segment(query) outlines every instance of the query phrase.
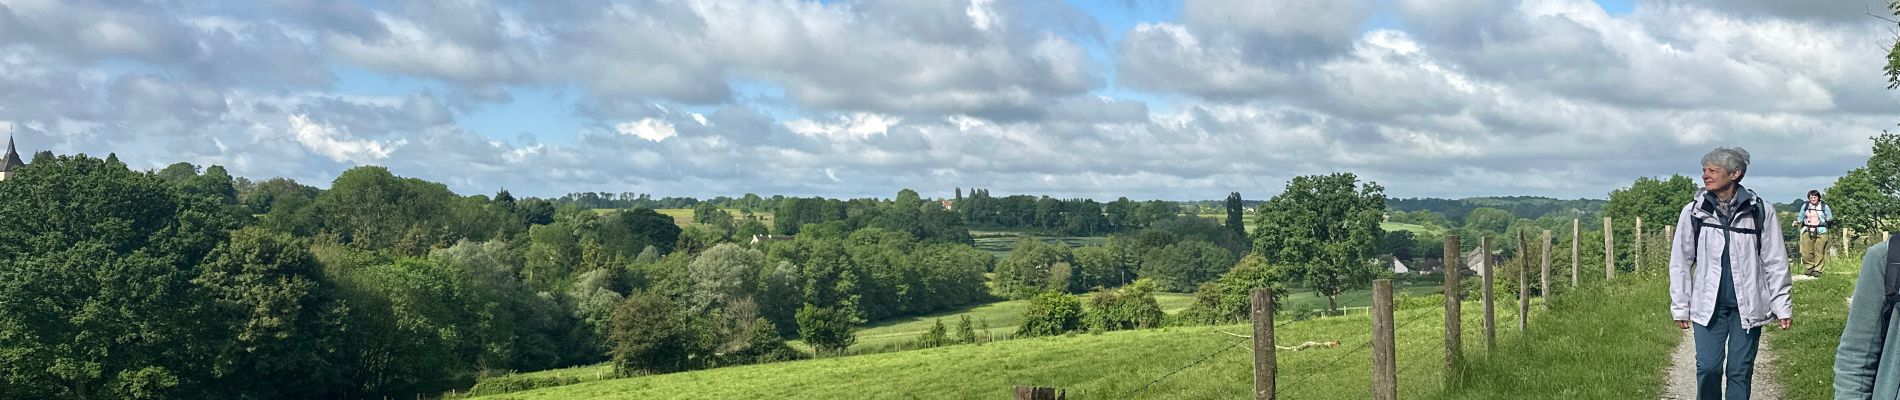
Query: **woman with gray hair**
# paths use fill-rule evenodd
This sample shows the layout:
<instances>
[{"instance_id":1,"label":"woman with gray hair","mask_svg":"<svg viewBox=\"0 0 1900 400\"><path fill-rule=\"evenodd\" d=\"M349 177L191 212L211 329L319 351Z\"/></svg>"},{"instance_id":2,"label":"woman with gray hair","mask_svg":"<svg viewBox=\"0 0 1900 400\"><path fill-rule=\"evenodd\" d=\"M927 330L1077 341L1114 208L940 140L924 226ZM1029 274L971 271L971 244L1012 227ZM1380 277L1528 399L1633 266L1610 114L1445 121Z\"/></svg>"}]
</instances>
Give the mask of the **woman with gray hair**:
<instances>
[{"instance_id":1,"label":"woman with gray hair","mask_svg":"<svg viewBox=\"0 0 1900 400\"><path fill-rule=\"evenodd\" d=\"M1749 155L1744 149L1723 147L1711 151L1701 159L1703 186L1680 212L1670 254L1670 310L1678 329L1694 329L1698 399L1714 400L1723 398L1723 381L1728 385L1727 399L1748 399L1761 326L1776 322L1784 331L1792 324L1791 276L1777 214L1770 202L1764 201L1740 184L1747 172Z\"/></svg>"}]
</instances>

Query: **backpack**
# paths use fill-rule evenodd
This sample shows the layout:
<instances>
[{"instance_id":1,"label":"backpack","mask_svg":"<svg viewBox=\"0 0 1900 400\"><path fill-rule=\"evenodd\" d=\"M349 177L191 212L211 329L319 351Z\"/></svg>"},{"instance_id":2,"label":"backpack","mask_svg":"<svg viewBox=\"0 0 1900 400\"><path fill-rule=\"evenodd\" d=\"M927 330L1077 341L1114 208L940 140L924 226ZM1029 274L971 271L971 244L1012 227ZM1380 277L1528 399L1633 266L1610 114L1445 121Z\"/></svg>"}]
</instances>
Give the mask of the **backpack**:
<instances>
[{"instance_id":1,"label":"backpack","mask_svg":"<svg viewBox=\"0 0 1900 400\"><path fill-rule=\"evenodd\" d=\"M1877 338L1884 342L1887 336L1888 325L1896 300L1900 300L1900 295L1896 295L1900 290L1900 235L1896 235L1888 239L1888 249L1885 267L1884 284L1884 298L1880 315L1880 321Z\"/></svg>"},{"instance_id":2,"label":"backpack","mask_svg":"<svg viewBox=\"0 0 1900 400\"><path fill-rule=\"evenodd\" d=\"M1756 198L1757 205L1752 208L1750 214L1756 226L1754 229L1741 228L1728 225L1715 225L1704 222L1702 218L1692 218L1693 229L1691 245L1699 245L1699 237L1703 227L1713 227L1731 232L1755 236L1756 254L1760 255L1762 248L1762 241L1760 237L1761 229L1766 222L1764 218L1763 208L1760 204L1761 200ZM1712 215L1716 215L1719 221L1719 214L1715 209L1714 201L1702 201L1703 210ZM1731 224L1740 218L1730 219Z\"/></svg>"}]
</instances>

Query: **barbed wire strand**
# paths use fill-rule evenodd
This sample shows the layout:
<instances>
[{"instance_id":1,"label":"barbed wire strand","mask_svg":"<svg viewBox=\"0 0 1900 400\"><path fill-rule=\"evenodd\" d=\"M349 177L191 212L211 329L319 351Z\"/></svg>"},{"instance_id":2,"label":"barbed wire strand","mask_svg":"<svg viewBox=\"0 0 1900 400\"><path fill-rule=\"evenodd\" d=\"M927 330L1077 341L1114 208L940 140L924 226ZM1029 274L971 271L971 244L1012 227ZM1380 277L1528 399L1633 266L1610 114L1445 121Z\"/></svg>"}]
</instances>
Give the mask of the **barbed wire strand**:
<instances>
[{"instance_id":1,"label":"barbed wire strand","mask_svg":"<svg viewBox=\"0 0 1900 400\"><path fill-rule=\"evenodd\" d=\"M1235 341L1231 344L1221 349L1206 355L1193 362L1178 368L1146 384L1134 391L1123 397L1127 398L1131 398L1143 392L1151 386L1180 372L1193 367L1217 355L1247 342L1251 341L1251 339L1242 339Z\"/></svg>"}]
</instances>

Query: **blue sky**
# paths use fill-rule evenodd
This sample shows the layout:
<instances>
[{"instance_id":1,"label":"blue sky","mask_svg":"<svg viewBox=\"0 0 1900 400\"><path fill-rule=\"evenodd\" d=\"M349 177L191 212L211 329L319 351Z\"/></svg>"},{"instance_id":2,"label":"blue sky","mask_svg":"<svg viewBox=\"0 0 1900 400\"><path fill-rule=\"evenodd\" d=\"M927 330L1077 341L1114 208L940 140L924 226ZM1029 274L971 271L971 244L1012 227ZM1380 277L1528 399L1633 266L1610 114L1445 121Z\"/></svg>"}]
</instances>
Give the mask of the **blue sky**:
<instances>
[{"instance_id":1,"label":"blue sky","mask_svg":"<svg viewBox=\"0 0 1900 400\"><path fill-rule=\"evenodd\" d=\"M1869 136L1891 127L1896 99L1877 72L1888 27L1861 14L1882 4L1859 0L1803 5L1777 1L1605 0L929 1L614 1L596 4L483 2L82 3L0 0L0 123L28 149L116 154L136 166L153 169L178 161L220 165L251 178L286 177L322 187L347 167L380 164L401 175L440 181L463 193L513 192L544 197L583 190L706 197L747 193L885 198L903 187L942 197L959 187L1066 197L1216 199L1236 190L1253 199L1273 195L1291 176L1346 171L1380 183L1396 197L1519 195L1598 198L1638 177L1696 173L1695 158L1716 145L1735 145L1757 151L1749 184L1771 195L1823 188L1866 157Z\"/></svg>"}]
</instances>

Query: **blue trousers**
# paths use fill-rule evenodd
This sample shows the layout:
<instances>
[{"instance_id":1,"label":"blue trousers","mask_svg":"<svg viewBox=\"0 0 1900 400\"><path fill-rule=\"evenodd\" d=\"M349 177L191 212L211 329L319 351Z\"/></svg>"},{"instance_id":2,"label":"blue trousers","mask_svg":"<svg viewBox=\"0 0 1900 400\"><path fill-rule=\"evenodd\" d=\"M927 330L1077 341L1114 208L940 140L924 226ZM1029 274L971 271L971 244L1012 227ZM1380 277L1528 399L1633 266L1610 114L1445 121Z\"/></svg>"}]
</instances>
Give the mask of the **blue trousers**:
<instances>
[{"instance_id":1,"label":"blue trousers","mask_svg":"<svg viewBox=\"0 0 1900 400\"><path fill-rule=\"evenodd\" d=\"M1723 400L1722 384L1726 378L1728 400L1749 400L1755 360L1761 331L1760 327L1744 330L1736 308L1717 307L1708 325L1692 324L1696 355L1696 377L1699 400Z\"/></svg>"}]
</instances>

